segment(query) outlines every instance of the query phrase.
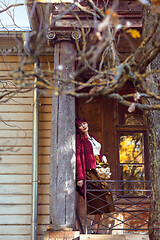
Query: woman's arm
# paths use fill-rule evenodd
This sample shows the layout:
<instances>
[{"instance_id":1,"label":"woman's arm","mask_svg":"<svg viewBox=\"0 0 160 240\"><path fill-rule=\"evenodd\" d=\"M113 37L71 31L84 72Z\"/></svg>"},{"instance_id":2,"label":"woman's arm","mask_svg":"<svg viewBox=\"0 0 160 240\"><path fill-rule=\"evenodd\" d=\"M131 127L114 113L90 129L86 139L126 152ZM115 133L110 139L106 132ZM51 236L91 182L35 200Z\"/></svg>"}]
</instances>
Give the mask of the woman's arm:
<instances>
[{"instance_id":1,"label":"woman's arm","mask_svg":"<svg viewBox=\"0 0 160 240\"><path fill-rule=\"evenodd\" d=\"M82 155L82 145L80 139L77 139L76 144L76 161L77 177L77 183L80 181L85 179L84 174L84 169Z\"/></svg>"},{"instance_id":2,"label":"woman's arm","mask_svg":"<svg viewBox=\"0 0 160 240\"><path fill-rule=\"evenodd\" d=\"M102 148L101 146L100 153L100 158L101 162L106 163L107 163L107 159L106 155L103 155L102 152ZM97 142L98 142L98 141L95 136L90 134L93 138L94 137Z\"/></svg>"}]
</instances>

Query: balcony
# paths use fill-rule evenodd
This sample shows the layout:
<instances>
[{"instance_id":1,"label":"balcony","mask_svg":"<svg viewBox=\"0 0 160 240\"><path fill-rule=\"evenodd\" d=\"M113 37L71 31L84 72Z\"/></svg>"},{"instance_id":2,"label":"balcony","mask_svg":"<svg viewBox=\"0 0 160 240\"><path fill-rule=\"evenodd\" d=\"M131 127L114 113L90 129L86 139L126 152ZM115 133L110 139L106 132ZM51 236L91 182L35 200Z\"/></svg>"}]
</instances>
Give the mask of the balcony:
<instances>
[{"instance_id":1,"label":"balcony","mask_svg":"<svg viewBox=\"0 0 160 240\"><path fill-rule=\"evenodd\" d=\"M150 197L151 193L150 188L150 181L140 181L132 180L128 181L108 180L96 181L90 180L86 180L85 185L85 207L84 205L85 213L85 222L84 226L79 220L79 227L82 233L87 234L92 234L98 229L95 229L95 224L99 224L98 230L100 234L122 235L135 234L148 234L148 223L150 204ZM100 184L105 182L107 185L107 189L99 189L89 188L89 183ZM103 207L98 208L94 208L92 204L94 200L98 201L100 198L104 203ZM94 214L97 210L103 214L103 218L97 222L93 221L94 217ZM108 206L115 206L115 212L105 213L103 211L104 207ZM109 202L104 201L104 195L111 194L113 199ZM92 209L88 215L87 212L88 208Z\"/></svg>"}]
</instances>

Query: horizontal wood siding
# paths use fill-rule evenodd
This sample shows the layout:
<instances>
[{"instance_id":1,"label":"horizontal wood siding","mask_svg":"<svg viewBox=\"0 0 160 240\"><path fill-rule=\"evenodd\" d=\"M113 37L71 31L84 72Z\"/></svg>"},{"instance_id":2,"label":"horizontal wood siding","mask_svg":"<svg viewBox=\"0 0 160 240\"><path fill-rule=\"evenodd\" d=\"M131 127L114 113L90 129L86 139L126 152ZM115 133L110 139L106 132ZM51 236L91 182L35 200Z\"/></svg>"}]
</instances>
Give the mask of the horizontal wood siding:
<instances>
[{"instance_id":1,"label":"horizontal wood siding","mask_svg":"<svg viewBox=\"0 0 160 240\"><path fill-rule=\"evenodd\" d=\"M43 234L47 227L50 223L49 210L49 195L50 169L50 165L49 167L50 161L50 140L51 120L52 101L51 97L48 96L44 97L44 96L40 98L39 114L39 118L41 126L39 132L39 195L38 216L39 222L40 220L38 227L38 234L39 238L37 239L43 239ZM40 201L41 198L41 203Z\"/></svg>"},{"instance_id":2,"label":"horizontal wood siding","mask_svg":"<svg viewBox=\"0 0 160 240\"><path fill-rule=\"evenodd\" d=\"M0 240L30 240L31 236L31 221L32 195L31 197L32 189L32 130L33 108L33 92L23 93L25 94L18 93L14 98L0 104L0 186ZM39 177L38 200L38 240L43 239L43 234L50 222L49 217L49 183L50 146L51 113L52 104L51 96L47 93L40 96L39 117ZM9 56L4 58L0 55L0 76L3 82L10 81L9 72L19 66L18 57L14 56ZM53 57L41 57L41 68L47 68L49 60L51 68L53 65ZM9 86L13 86L11 82L9 82ZM25 70L30 70L28 66Z\"/></svg>"},{"instance_id":3,"label":"horizontal wood siding","mask_svg":"<svg viewBox=\"0 0 160 240\"><path fill-rule=\"evenodd\" d=\"M31 231L31 203L32 199L31 195L32 183L32 115L33 109L32 105L33 99L33 92L24 95L22 94L18 94L12 99L7 102L0 104L0 115L3 121L0 122L0 144L3 151L1 152L0 171L0 236L0 240L3 239L11 240L14 239L22 239L29 240ZM0 69L0 75L2 75L3 69Z\"/></svg>"}]
</instances>

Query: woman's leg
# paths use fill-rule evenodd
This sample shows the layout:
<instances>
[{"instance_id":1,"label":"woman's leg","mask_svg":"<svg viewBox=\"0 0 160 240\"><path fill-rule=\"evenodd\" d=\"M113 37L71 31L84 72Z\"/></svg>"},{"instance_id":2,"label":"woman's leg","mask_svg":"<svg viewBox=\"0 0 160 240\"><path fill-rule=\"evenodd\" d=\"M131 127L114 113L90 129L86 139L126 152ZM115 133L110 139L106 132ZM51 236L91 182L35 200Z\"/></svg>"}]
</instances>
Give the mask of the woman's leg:
<instances>
[{"instance_id":1,"label":"woman's leg","mask_svg":"<svg viewBox=\"0 0 160 240\"><path fill-rule=\"evenodd\" d=\"M100 233L99 226L100 225L99 221L103 218L103 214L96 214L94 219L93 226L95 230L95 233Z\"/></svg>"}]
</instances>

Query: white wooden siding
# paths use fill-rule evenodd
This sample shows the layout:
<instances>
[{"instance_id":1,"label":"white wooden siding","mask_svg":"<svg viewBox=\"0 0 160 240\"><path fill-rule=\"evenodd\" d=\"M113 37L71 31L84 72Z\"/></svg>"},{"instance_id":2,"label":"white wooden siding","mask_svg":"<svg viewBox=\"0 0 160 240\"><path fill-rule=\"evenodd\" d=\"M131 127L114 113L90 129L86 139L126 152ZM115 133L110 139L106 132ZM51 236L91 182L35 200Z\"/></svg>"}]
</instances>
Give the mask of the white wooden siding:
<instances>
[{"instance_id":1,"label":"white wooden siding","mask_svg":"<svg viewBox=\"0 0 160 240\"><path fill-rule=\"evenodd\" d=\"M18 93L14 98L6 102L0 104L0 117L4 121L0 121L0 147L3 151L0 152L0 230L0 240L30 240L31 234L31 208L32 198L31 194L32 186L32 128L33 106L33 93L31 92L22 94ZM43 234L50 222L49 215L49 183L50 143L51 115L51 97L46 94L45 96L41 96L39 110L39 180L38 195L38 240L43 239ZM9 74L9 70L18 66L18 58L15 56L6 57L5 59L0 56L0 78L5 81L10 79ZM42 68L44 68L48 66L46 62L49 61L53 67L53 57L44 57L40 59ZM29 70L28 65L25 69Z\"/></svg>"}]
</instances>

